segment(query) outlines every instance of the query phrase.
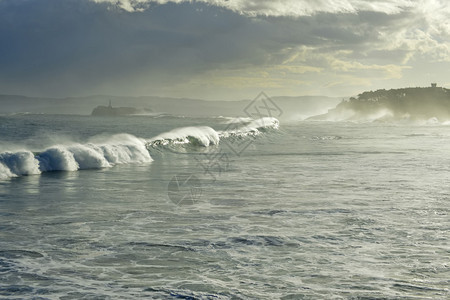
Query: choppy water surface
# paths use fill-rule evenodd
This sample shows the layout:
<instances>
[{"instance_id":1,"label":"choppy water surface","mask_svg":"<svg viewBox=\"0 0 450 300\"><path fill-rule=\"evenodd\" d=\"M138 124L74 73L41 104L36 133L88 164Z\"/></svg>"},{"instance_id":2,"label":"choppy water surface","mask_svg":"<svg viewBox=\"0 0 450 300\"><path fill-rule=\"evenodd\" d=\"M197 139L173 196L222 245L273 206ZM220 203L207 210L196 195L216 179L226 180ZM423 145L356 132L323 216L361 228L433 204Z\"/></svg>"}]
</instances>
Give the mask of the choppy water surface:
<instances>
[{"instance_id":1,"label":"choppy water surface","mask_svg":"<svg viewBox=\"0 0 450 300\"><path fill-rule=\"evenodd\" d=\"M11 299L133 299L137 298L176 299L347 299L446 299L450 297L450 205L450 155L450 127L438 125L410 125L303 122L281 125L278 129L272 123L256 124L248 120L231 128L229 118L197 119L169 117L147 117L100 118L76 116L25 115L0 117L0 161L3 165L0 187L0 297ZM172 184L178 178L178 186Z\"/></svg>"}]
</instances>

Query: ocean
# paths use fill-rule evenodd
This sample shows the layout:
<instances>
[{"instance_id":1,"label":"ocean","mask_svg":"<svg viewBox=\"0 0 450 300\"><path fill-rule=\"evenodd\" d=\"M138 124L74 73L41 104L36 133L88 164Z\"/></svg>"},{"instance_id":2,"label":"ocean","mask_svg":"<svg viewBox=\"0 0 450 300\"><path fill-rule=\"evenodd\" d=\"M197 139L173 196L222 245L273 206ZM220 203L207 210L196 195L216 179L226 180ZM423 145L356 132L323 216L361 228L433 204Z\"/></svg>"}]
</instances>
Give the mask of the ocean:
<instances>
[{"instance_id":1,"label":"ocean","mask_svg":"<svg viewBox=\"0 0 450 300\"><path fill-rule=\"evenodd\" d=\"M450 299L450 127L434 122L419 124L404 123L295 121L285 122L269 117L259 119L222 117L197 118L167 115L100 117L70 115L17 114L0 116L0 298L9 299Z\"/></svg>"}]
</instances>

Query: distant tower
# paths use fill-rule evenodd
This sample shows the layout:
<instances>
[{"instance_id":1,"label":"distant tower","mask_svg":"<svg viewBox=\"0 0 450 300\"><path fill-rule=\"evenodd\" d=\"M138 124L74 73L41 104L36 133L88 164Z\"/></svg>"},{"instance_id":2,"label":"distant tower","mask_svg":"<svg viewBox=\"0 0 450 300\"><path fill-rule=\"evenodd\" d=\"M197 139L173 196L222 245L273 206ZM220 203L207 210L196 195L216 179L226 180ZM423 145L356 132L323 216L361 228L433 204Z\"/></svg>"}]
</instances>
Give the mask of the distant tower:
<instances>
[{"instance_id":1,"label":"distant tower","mask_svg":"<svg viewBox=\"0 0 450 300\"><path fill-rule=\"evenodd\" d=\"M437 83L431 83L431 87L434 88L438 87L437 86Z\"/></svg>"},{"instance_id":2,"label":"distant tower","mask_svg":"<svg viewBox=\"0 0 450 300\"><path fill-rule=\"evenodd\" d=\"M109 100L109 108L112 108L111 100Z\"/></svg>"}]
</instances>

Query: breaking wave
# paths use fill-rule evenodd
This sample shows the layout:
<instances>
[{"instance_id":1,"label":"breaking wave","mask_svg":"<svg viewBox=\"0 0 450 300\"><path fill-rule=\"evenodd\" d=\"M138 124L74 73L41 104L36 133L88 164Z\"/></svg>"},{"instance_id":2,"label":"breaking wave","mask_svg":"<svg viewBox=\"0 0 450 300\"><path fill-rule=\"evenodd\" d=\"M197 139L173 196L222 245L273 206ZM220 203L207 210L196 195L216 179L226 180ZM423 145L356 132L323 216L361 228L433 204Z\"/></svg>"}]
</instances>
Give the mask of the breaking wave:
<instances>
[{"instance_id":1,"label":"breaking wave","mask_svg":"<svg viewBox=\"0 0 450 300\"><path fill-rule=\"evenodd\" d=\"M190 144L202 146L206 147L212 145L218 145L220 138L217 132L213 128L206 126L199 126L197 127L188 127L178 128L168 132L163 133L149 140L148 144L153 147L162 145L163 146L174 144Z\"/></svg>"},{"instance_id":2,"label":"breaking wave","mask_svg":"<svg viewBox=\"0 0 450 300\"><path fill-rule=\"evenodd\" d=\"M245 121L245 118L241 123L237 122L231 123L229 124L234 126L230 126L225 130L220 132L220 136L225 138L230 137L236 137L255 136L267 131L279 128L279 123L278 119L271 117L266 117L260 119L249 121Z\"/></svg>"},{"instance_id":3,"label":"breaking wave","mask_svg":"<svg viewBox=\"0 0 450 300\"><path fill-rule=\"evenodd\" d=\"M95 142L84 144L73 143L65 145L57 145L50 147L39 153L34 153L28 150L0 153L0 179L3 179L25 175L39 174L43 172L54 171L74 171L82 169L94 169L111 167L118 164L141 163L151 162L152 159L145 146L145 140L140 139L131 135L123 134L115 135L98 143Z\"/></svg>"},{"instance_id":4,"label":"breaking wave","mask_svg":"<svg viewBox=\"0 0 450 300\"><path fill-rule=\"evenodd\" d=\"M0 180L15 177L26 175L40 174L44 172L57 171L75 171L85 169L94 169L107 168L120 164L147 163L153 161L149 151L155 148L162 150L168 147L178 146L207 147L213 145L218 145L221 139L252 137L279 127L279 121L275 118L268 117L256 120L242 119L236 119L229 123L225 130L217 131L207 126L199 126L178 128L158 135L148 140L143 139L127 134L119 134L107 137L94 137L90 142L85 144L70 142L51 146L39 152L33 152L29 150L24 150L0 153Z\"/></svg>"},{"instance_id":5,"label":"breaking wave","mask_svg":"<svg viewBox=\"0 0 450 300\"><path fill-rule=\"evenodd\" d=\"M178 128L171 131L160 134L148 141L148 146L153 148L163 146L186 145L207 147L211 145L218 145L222 138L236 137L255 136L272 129L279 129L279 123L278 119L271 117L266 117L257 120L253 120L246 118L235 118L227 122L228 126L223 131L217 131L212 128L207 126L187 127Z\"/></svg>"}]
</instances>

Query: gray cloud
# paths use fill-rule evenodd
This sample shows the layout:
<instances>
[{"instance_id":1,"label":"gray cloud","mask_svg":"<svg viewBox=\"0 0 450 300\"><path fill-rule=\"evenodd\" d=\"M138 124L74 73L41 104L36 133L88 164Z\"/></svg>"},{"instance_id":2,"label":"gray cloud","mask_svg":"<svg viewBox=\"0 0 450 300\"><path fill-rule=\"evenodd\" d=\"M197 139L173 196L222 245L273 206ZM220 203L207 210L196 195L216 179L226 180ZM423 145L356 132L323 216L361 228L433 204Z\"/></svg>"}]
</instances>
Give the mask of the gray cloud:
<instances>
[{"instance_id":1,"label":"gray cloud","mask_svg":"<svg viewBox=\"0 0 450 300\"><path fill-rule=\"evenodd\" d=\"M124 81L128 78L149 74L152 81L170 82L180 76L201 71L207 65L229 60L230 52L220 48L221 45L236 53L238 57L245 51L239 44L225 44L226 40L217 39L217 35L227 37L228 32L249 20L226 12L216 17L214 12L200 12L190 5L170 5L160 6L139 14L131 14L117 10L110 10L104 5L100 5L87 1L62 1L54 0L32 1L7 1L0 2L0 38L2 42L0 64L2 81L14 83L20 81L27 85L46 86L50 89L78 90L78 86L89 89L111 81Z\"/></svg>"},{"instance_id":2,"label":"gray cloud","mask_svg":"<svg viewBox=\"0 0 450 300\"><path fill-rule=\"evenodd\" d=\"M142 94L157 94L195 96L214 93L220 90L218 98L228 95L235 97L252 93L263 86L274 86L274 92L281 93L285 91L318 93L322 91L307 89L316 82L327 82L339 92L351 93L356 87L348 87L348 82L359 82L364 77L366 85L381 84L383 80L401 79L402 73L431 60L446 62L450 61L448 11L445 2L430 0L430 6L421 6L409 1L233 1L157 1L137 0L133 1L85 0L0 0L0 92L5 93L22 93L52 96L104 93L137 95ZM200 89L210 89L203 93Z\"/></svg>"},{"instance_id":3,"label":"gray cloud","mask_svg":"<svg viewBox=\"0 0 450 300\"><path fill-rule=\"evenodd\" d=\"M198 0L195 2L208 4L226 8L243 14L255 16L255 15L274 16L304 16L311 15L322 12L329 13L355 13L359 11L371 11L392 14L399 13L405 8L414 6L413 2L409 0L380 0L376 1L366 0L317 0L313 1L307 0L284 0L280 1L266 0L253 1L245 0ZM106 3L123 9L130 12L145 10L153 4L181 3L186 2L193 2L189 0L91 0L98 3Z\"/></svg>"}]
</instances>

